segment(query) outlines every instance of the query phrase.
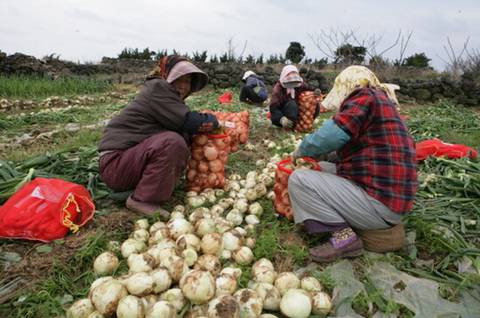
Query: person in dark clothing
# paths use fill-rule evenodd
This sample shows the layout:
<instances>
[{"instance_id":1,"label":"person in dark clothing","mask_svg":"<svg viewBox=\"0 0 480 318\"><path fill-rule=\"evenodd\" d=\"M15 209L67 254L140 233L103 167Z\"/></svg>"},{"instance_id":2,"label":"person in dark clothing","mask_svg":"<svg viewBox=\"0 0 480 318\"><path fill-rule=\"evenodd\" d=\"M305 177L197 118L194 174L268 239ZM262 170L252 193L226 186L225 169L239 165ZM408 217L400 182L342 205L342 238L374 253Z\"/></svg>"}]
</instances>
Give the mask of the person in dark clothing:
<instances>
[{"instance_id":1,"label":"person in dark clothing","mask_svg":"<svg viewBox=\"0 0 480 318\"><path fill-rule=\"evenodd\" d=\"M243 102L262 105L263 102L268 99L268 94L264 83L261 77L256 74L252 71L246 71L243 76L242 81L246 83L241 90L239 99Z\"/></svg>"},{"instance_id":2,"label":"person in dark clothing","mask_svg":"<svg viewBox=\"0 0 480 318\"><path fill-rule=\"evenodd\" d=\"M280 78L275 85L272 92L272 95L269 107L270 111L272 124L284 128L292 128L296 123L298 116L298 107L296 99L299 94L304 91L315 91L318 95L320 92L306 84L300 76L297 68L292 65L286 65L283 69L280 75ZM317 106L314 117L318 116L319 110L319 104Z\"/></svg>"},{"instance_id":3,"label":"person in dark clothing","mask_svg":"<svg viewBox=\"0 0 480 318\"><path fill-rule=\"evenodd\" d=\"M190 111L184 101L191 93L196 92L205 87L208 81L208 76L185 58L174 55L163 57L147 79L140 93L116 116L111 119L104 131L98 147L100 154L99 164L100 176L107 186L116 191L134 190L126 202L126 207L135 212L148 215L159 212L163 216L168 216L168 212L162 209L160 204L170 198L175 186L185 169L189 155L189 145L192 134L203 132L209 132L218 127L218 122L214 115Z\"/></svg>"}]
</instances>

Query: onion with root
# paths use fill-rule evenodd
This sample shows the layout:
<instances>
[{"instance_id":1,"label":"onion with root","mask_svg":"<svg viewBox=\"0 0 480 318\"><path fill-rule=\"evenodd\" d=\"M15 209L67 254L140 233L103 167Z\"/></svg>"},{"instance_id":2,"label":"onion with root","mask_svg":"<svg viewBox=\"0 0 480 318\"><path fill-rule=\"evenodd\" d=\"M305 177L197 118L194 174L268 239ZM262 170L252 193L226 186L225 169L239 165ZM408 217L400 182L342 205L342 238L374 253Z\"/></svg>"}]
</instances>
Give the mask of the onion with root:
<instances>
[{"instance_id":1,"label":"onion with root","mask_svg":"<svg viewBox=\"0 0 480 318\"><path fill-rule=\"evenodd\" d=\"M290 272L284 272L280 274L279 274L275 281L274 285L275 285L280 292L282 296L290 289L296 289L300 288L300 281L296 275L294 273Z\"/></svg>"},{"instance_id":2,"label":"onion with root","mask_svg":"<svg viewBox=\"0 0 480 318\"><path fill-rule=\"evenodd\" d=\"M253 253L250 248L246 247L247 246L242 246L241 248L234 252L233 256L235 261L236 262L241 265L247 265L251 263L253 261L254 257Z\"/></svg>"},{"instance_id":3,"label":"onion with root","mask_svg":"<svg viewBox=\"0 0 480 318\"><path fill-rule=\"evenodd\" d=\"M312 301L311 297L309 293L301 289L289 289L282 297L280 304L281 313L290 318L307 318L310 316L312 309Z\"/></svg>"},{"instance_id":4,"label":"onion with root","mask_svg":"<svg viewBox=\"0 0 480 318\"><path fill-rule=\"evenodd\" d=\"M90 299L86 298L85 299L81 299L73 303L70 307L66 312L66 317L69 318L82 318L86 317L95 311L95 309Z\"/></svg>"},{"instance_id":5,"label":"onion with root","mask_svg":"<svg viewBox=\"0 0 480 318\"><path fill-rule=\"evenodd\" d=\"M101 314L107 316L111 316L116 310L119 300L128 295L127 289L118 281L113 279L100 283L100 284L91 291L90 299L96 310Z\"/></svg>"},{"instance_id":6,"label":"onion with root","mask_svg":"<svg viewBox=\"0 0 480 318\"><path fill-rule=\"evenodd\" d=\"M144 306L140 298L132 295L128 295L120 300L118 304L116 312L117 318L141 318L145 317Z\"/></svg>"},{"instance_id":7,"label":"onion with root","mask_svg":"<svg viewBox=\"0 0 480 318\"><path fill-rule=\"evenodd\" d=\"M96 257L96 258L93 265L94 271L97 275L108 275L112 273L118 268L119 262L119 261L115 254L114 254L110 252L105 252Z\"/></svg>"},{"instance_id":8,"label":"onion with root","mask_svg":"<svg viewBox=\"0 0 480 318\"><path fill-rule=\"evenodd\" d=\"M238 303L240 307L241 317L257 317L261 314L263 307L263 302L256 292L250 289L242 289L233 294Z\"/></svg>"},{"instance_id":9,"label":"onion with root","mask_svg":"<svg viewBox=\"0 0 480 318\"><path fill-rule=\"evenodd\" d=\"M170 288L171 284L172 284L172 280L168 271L168 270L162 267L163 268L158 268L149 273L153 280L153 292L157 294L158 294Z\"/></svg>"},{"instance_id":10,"label":"onion with root","mask_svg":"<svg viewBox=\"0 0 480 318\"><path fill-rule=\"evenodd\" d=\"M208 318L240 318L240 307L238 303L234 297L230 295L222 295L210 301L208 305Z\"/></svg>"},{"instance_id":11,"label":"onion with root","mask_svg":"<svg viewBox=\"0 0 480 318\"><path fill-rule=\"evenodd\" d=\"M327 294L323 292L319 291L320 292L314 292L312 295L313 310L313 314L317 315L321 317L325 317L331 310L332 306L330 296Z\"/></svg>"},{"instance_id":12,"label":"onion with root","mask_svg":"<svg viewBox=\"0 0 480 318\"><path fill-rule=\"evenodd\" d=\"M206 271L195 270L191 270L184 275L181 279L179 285L185 297L190 300L194 304L203 304L207 302L214 297L215 293L215 281L213 277L210 272Z\"/></svg>"}]
</instances>

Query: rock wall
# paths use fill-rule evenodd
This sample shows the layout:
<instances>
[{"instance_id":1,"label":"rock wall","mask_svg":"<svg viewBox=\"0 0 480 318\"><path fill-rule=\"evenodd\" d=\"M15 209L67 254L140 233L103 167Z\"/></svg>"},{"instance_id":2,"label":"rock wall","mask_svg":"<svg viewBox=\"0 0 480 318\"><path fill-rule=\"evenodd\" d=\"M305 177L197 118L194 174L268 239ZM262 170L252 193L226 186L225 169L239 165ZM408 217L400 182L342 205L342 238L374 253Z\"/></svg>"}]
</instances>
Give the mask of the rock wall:
<instances>
[{"instance_id":1,"label":"rock wall","mask_svg":"<svg viewBox=\"0 0 480 318\"><path fill-rule=\"evenodd\" d=\"M148 72L152 69L156 62L150 61L127 59L103 58L100 64L80 64L53 58L42 60L36 59L35 57L17 53L10 55L0 52L0 74L14 74L48 76L54 78L58 76L93 76L113 82L130 83L141 83ZM443 98L450 98L465 105L480 105L480 71L476 70L465 74L459 79L454 79L440 74L420 79L414 75L396 78L395 74L388 78L383 78L383 81L400 85L401 89L398 93L401 100L409 100L414 99L420 102L431 102ZM270 89L278 79L283 65L279 64L268 65L264 64L212 63L195 63L209 75L211 84L216 88L238 87L242 85L241 79L244 72L248 70L252 70L263 77ZM335 76L340 70L333 71L324 69L320 70L312 65L298 65L302 77L311 85L319 88L325 93L332 87Z\"/></svg>"}]
</instances>

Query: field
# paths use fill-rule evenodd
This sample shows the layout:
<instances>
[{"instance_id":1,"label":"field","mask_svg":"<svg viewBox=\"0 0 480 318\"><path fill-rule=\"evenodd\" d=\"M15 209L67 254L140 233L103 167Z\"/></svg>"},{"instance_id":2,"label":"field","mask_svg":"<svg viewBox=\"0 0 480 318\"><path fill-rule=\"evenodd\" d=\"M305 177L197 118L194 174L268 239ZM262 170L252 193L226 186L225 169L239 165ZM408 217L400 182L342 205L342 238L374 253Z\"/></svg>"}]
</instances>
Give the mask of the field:
<instances>
[{"instance_id":1,"label":"field","mask_svg":"<svg viewBox=\"0 0 480 318\"><path fill-rule=\"evenodd\" d=\"M93 259L107 248L110 240L124 241L133 230L133 222L139 217L124 208L120 198L113 196L98 177L98 158L96 147L104 123L134 97L139 87L129 86L112 86L104 83L62 84L62 88L51 88L48 84L28 85L20 78L16 84L0 77L0 91L7 92L0 96L6 101L34 99L0 113L0 159L8 162L18 173L18 180L38 176L55 176L84 185L95 199L96 209L95 218L78 232L49 244L11 240L0 240L0 317L61 317L75 300L86 297L91 283L97 278L92 270ZM306 272L319 279L324 288L333 298L332 317L439 317L448 313L448 317L480 317L480 162L439 158L430 158L419 165L419 189L413 210L404 220L407 230L407 241L404 249L396 253L378 254L367 252L361 257L328 265L319 265L309 261L308 250L321 240L317 237L310 237L292 223L276 215L268 198L258 200L264 211L255 230L256 243L253 251L255 259L270 258L278 272L289 271ZM272 127L266 117L266 109L239 103L237 89L230 89L234 94L233 103L225 105L219 105L215 98L224 92L209 88L185 101L194 110L250 111L250 142L255 148L240 146L240 150L228 156L226 175L238 174L244 177L249 171L260 169L259 159L267 162L275 155L281 156L294 150L290 132ZM465 144L480 150L480 108L466 108L444 99L436 104L402 104L401 112L415 141L437 137L447 142ZM183 179L165 208L170 209L179 204L184 204L185 194ZM249 266L242 266L243 272L238 281L239 287L246 287L250 277ZM126 261L122 259L115 275L125 274L128 270ZM333 114L324 112L315 122L316 127ZM1 190L0 201L12 192ZM150 224L158 220L152 217Z\"/></svg>"}]
</instances>

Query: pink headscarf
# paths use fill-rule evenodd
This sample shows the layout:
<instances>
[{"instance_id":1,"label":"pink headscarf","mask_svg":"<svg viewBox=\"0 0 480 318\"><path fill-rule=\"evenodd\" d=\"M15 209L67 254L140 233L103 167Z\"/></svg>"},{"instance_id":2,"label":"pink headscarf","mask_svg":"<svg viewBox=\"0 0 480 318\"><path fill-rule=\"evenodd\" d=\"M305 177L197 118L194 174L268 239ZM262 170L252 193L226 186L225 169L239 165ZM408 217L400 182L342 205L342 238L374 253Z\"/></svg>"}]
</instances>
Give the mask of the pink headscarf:
<instances>
[{"instance_id":1,"label":"pink headscarf","mask_svg":"<svg viewBox=\"0 0 480 318\"><path fill-rule=\"evenodd\" d=\"M299 86L303 83L303 79L300 76L297 68L293 65L288 65L283 68L281 73L280 76L280 83L286 90L287 94L288 94L293 98L295 98L295 92L294 88Z\"/></svg>"}]
</instances>

